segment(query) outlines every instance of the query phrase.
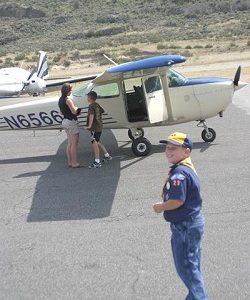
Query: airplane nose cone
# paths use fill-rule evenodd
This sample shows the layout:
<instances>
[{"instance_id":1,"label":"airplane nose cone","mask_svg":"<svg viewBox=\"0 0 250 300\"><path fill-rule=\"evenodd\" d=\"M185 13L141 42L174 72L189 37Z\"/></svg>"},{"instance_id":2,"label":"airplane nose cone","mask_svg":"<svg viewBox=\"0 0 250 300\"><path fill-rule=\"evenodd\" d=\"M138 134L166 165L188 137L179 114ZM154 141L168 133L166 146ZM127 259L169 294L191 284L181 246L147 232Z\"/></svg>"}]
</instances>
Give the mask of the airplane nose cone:
<instances>
[{"instance_id":1,"label":"airplane nose cone","mask_svg":"<svg viewBox=\"0 0 250 300\"><path fill-rule=\"evenodd\" d=\"M247 85L249 84L246 82L239 81L237 86L235 86L235 90L238 90L246 86Z\"/></svg>"}]
</instances>

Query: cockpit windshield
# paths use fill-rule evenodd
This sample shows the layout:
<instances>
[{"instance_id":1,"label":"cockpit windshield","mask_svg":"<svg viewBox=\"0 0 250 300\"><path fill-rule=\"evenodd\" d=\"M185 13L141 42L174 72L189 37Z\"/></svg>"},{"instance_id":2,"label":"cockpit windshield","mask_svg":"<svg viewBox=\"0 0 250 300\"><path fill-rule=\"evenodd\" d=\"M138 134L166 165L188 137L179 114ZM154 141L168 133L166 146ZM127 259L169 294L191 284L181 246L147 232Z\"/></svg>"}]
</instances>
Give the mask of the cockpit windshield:
<instances>
[{"instance_id":1,"label":"cockpit windshield","mask_svg":"<svg viewBox=\"0 0 250 300\"><path fill-rule=\"evenodd\" d=\"M88 85L87 83L86 85L84 85L78 88L72 92L72 95L74 98L83 97L85 96L85 91Z\"/></svg>"},{"instance_id":2,"label":"cockpit windshield","mask_svg":"<svg viewBox=\"0 0 250 300\"><path fill-rule=\"evenodd\" d=\"M182 75L173 69L172 70L171 68L167 70L167 75L169 83L169 87L176 87L184 85L186 81L186 78Z\"/></svg>"}]
</instances>

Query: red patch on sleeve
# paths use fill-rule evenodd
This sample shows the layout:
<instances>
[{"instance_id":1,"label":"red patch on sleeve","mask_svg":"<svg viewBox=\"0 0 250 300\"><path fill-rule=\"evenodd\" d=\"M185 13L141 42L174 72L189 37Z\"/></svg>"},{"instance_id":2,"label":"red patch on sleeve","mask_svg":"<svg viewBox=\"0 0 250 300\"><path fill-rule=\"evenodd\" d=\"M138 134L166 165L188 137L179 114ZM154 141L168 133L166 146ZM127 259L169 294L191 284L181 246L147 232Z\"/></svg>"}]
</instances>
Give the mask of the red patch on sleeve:
<instances>
[{"instance_id":1,"label":"red patch on sleeve","mask_svg":"<svg viewBox=\"0 0 250 300\"><path fill-rule=\"evenodd\" d=\"M181 182L179 179L175 179L174 181L173 179L173 186L180 186Z\"/></svg>"}]
</instances>

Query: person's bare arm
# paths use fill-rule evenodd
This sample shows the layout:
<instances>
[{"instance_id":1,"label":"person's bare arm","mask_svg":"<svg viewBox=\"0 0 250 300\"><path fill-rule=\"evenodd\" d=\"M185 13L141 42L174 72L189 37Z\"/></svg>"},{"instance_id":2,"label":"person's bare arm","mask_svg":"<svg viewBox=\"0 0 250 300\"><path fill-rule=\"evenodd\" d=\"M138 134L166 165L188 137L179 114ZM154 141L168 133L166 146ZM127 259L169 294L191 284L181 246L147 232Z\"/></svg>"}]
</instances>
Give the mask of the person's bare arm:
<instances>
[{"instance_id":1,"label":"person's bare arm","mask_svg":"<svg viewBox=\"0 0 250 300\"><path fill-rule=\"evenodd\" d=\"M153 208L156 213L160 213L167 210L173 210L178 208L184 204L184 202L180 200L174 199L170 199L165 202L158 202L153 205Z\"/></svg>"},{"instance_id":2,"label":"person's bare arm","mask_svg":"<svg viewBox=\"0 0 250 300\"><path fill-rule=\"evenodd\" d=\"M94 114L90 114L89 117L89 122L87 127L85 128L89 130L92 126L94 118Z\"/></svg>"},{"instance_id":3,"label":"person's bare arm","mask_svg":"<svg viewBox=\"0 0 250 300\"><path fill-rule=\"evenodd\" d=\"M78 109L74 104L71 98L67 97L66 103L73 114L76 114L74 115L78 114Z\"/></svg>"}]
</instances>

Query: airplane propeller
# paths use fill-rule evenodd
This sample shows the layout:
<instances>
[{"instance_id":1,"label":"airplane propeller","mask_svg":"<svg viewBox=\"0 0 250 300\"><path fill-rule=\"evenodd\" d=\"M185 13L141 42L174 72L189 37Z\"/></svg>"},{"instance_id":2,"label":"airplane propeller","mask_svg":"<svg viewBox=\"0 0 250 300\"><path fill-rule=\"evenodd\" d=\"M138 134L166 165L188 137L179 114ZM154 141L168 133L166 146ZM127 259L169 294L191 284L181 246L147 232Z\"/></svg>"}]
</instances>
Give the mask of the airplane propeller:
<instances>
[{"instance_id":1,"label":"airplane propeller","mask_svg":"<svg viewBox=\"0 0 250 300\"><path fill-rule=\"evenodd\" d=\"M240 78L241 71L241 67L240 64L235 74L235 76L233 82L235 86L239 86L238 85Z\"/></svg>"},{"instance_id":2,"label":"airplane propeller","mask_svg":"<svg viewBox=\"0 0 250 300\"><path fill-rule=\"evenodd\" d=\"M26 81L23 82L24 86L27 86L30 82L29 81L32 77L33 75L36 71L36 69L33 69L31 73L29 75Z\"/></svg>"},{"instance_id":3,"label":"airplane propeller","mask_svg":"<svg viewBox=\"0 0 250 300\"><path fill-rule=\"evenodd\" d=\"M19 91L18 96L20 96L24 90L26 86L28 86L30 84L30 80L35 72L36 72L36 69L33 69L32 72L31 72L26 80L22 82L23 84L23 86L21 90Z\"/></svg>"}]
</instances>

